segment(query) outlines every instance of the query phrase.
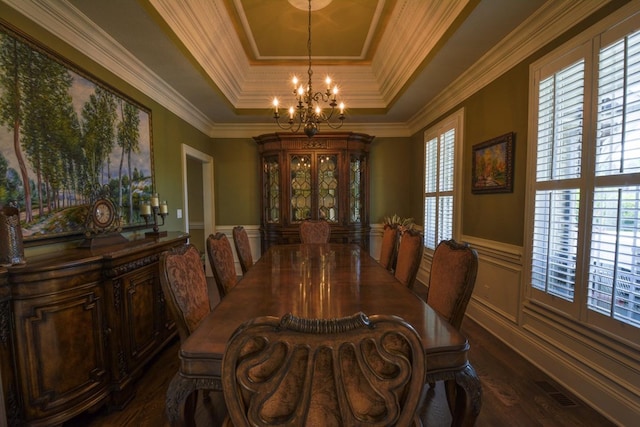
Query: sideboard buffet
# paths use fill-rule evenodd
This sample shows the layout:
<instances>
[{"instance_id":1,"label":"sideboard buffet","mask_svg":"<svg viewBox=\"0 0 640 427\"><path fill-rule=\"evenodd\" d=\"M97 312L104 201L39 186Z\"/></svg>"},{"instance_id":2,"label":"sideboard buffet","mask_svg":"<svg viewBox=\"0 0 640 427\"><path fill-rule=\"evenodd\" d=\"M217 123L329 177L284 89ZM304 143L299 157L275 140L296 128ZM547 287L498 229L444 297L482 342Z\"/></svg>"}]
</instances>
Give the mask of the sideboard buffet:
<instances>
[{"instance_id":1,"label":"sideboard buffet","mask_svg":"<svg viewBox=\"0 0 640 427\"><path fill-rule=\"evenodd\" d=\"M25 265L0 268L0 394L9 426L41 426L58 425L85 411L105 404L115 407L123 407L134 395L133 384L147 362L176 335L175 325L168 315L159 280L159 259L161 252L187 243L188 234L174 232L158 238L141 238L101 248L72 248L30 258Z\"/></svg>"}]
</instances>

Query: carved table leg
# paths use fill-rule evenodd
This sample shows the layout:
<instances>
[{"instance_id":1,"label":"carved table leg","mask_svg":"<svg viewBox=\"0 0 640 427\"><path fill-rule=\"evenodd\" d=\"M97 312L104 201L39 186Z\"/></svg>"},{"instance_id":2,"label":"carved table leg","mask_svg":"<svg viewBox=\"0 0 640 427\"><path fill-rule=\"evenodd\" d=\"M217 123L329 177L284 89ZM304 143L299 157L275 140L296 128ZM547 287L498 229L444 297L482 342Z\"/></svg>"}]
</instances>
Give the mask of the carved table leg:
<instances>
[{"instance_id":1,"label":"carved table leg","mask_svg":"<svg viewBox=\"0 0 640 427\"><path fill-rule=\"evenodd\" d=\"M185 414L185 404L189 396L197 390L211 390L222 391L222 385L220 379L206 378L185 378L178 372L173 378L168 388L166 398L166 413L169 421L172 426L182 426L193 425L193 414Z\"/></svg>"},{"instance_id":2,"label":"carved table leg","mask_svg":"<svg viewBox=\"0 0 640 427\"><path fill-rule=\"evenodd\" d=\"M464 369L455 373L456 392L455 395L455 409L452 415L453 419L452 426L473 426L480 412L482 401L482 391L480 382L475 371L471 365L468 363Z\"/></svg>"}]
</instances>

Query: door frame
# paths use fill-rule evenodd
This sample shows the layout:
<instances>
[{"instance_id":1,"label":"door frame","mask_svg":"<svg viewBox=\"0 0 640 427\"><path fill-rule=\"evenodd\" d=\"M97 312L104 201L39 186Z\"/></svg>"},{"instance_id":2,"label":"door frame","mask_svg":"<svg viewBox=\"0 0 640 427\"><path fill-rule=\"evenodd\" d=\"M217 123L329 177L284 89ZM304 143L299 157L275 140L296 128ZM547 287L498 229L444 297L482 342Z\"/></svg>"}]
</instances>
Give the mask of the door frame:
<instances>
[{"instance_id":1,"label":"door frame","mask_svg":"<svg viewBox=\"0 0 640 427\"><path fill-rule=\"evenodd\" d=\"M213 157L194 148L183 143L181 147L182 169L182 177L184 201L184 213L183 220L185 232L189 233L189 223L188 198L189 196L187 174L187 160L190 158L200 162L202 166L203 186L203 219L205 241L209 234L215 234L215 209L214 186L214 161ZM208 262L205 262L207 276L212 276L211 268ZM205 247L205 242L203 242L203 247Z\"/></svg>"}]
</instances>

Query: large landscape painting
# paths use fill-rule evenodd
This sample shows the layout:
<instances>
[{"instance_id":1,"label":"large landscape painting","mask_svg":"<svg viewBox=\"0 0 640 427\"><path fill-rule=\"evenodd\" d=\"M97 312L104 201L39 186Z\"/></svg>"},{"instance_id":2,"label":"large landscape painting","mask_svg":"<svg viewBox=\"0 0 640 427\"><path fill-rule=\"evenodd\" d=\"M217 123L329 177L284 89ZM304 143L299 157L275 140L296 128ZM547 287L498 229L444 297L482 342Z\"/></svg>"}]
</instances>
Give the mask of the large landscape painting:
<instances>
[{"instance_id":1,"label":"large landscape painting","mask_svg":"<svg viewBox=\"0 0 640 427\"><path fill-rule=\"evenodd\" d=\"M112 200L120 208L121 222L124 228L145 224L139 214L139 201L151 195L153 187L153 167L150 111L138 105L0 23L0 206L15 205L20 211L21 229L26 243L77 235L83 231L88 206L96 189L108 186Z\"/></svg>"}]
</instances>

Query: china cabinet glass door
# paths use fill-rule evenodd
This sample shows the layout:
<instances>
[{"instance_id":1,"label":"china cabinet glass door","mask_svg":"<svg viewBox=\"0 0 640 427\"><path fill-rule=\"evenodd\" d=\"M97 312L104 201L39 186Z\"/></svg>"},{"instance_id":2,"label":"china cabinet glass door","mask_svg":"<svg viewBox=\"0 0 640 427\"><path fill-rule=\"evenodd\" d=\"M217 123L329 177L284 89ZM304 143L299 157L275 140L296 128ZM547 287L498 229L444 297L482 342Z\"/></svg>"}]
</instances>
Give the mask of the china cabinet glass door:
<instances>
[{"instance_id":1,"label":"china cabinet glass door","mask_svg":"<svg viewBox=\"0 0 640 427\"><path fill-rule=\"evenodd\" d=\"M290 217L293 221L298 222L306 219L311 218L312 199L311 164L311 158L307 155L292 155L290 158Z\"/></svg>"},{"instance_id":2,"label":"china cabinet glass door","mask_svg":"<svg viewBox=\"0 0 640 427\"><path fill-rule=\"evenodd\" d=\"M319 219L324 219L330 222L334 223L338 222L339 193L338 170L338 156L334 155L319 155L317 159L318 169L318 207Z\"/></svg>"},{"instance_id":3,"label":"china cabinet glass door","mask_svg":"<svg viewBox=\"0 0 640 427\"><path fill-rule=\"evenodd\" d=\"M280 223L280 168L278 156L270 156L263 159L263 194L265 195L264 200L264 218L267 223Z\"/></svg>"}]
</instances>

